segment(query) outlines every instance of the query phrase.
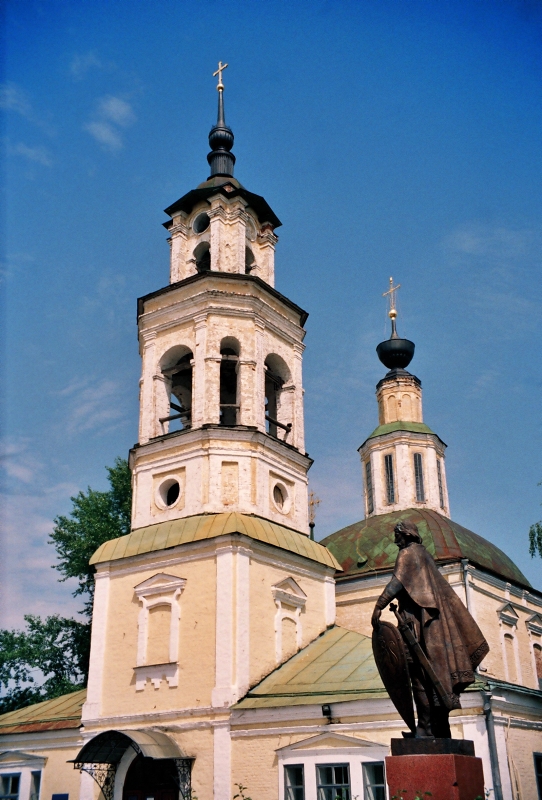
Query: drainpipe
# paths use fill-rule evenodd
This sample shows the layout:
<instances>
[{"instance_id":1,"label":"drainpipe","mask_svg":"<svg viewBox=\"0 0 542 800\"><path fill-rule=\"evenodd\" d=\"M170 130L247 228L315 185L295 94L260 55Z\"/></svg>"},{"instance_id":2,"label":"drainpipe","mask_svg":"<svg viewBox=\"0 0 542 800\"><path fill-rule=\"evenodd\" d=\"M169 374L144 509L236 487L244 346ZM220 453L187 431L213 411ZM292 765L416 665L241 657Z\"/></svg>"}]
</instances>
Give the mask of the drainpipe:
<instances>
[{"instance_id":1,"label":"drainpipe","mask_svg":"<svg viewBox=\"0 0 542 800\"><path fill-rule=\"evenodd\" d=\"M495 725L491 702L492 695L491 691L482 691L481 693L483 700L483 707L486 723L492 776L494 795L494 800L503 800L503 796L498 757L495 729Z\"/></svg>"}]
</instances>

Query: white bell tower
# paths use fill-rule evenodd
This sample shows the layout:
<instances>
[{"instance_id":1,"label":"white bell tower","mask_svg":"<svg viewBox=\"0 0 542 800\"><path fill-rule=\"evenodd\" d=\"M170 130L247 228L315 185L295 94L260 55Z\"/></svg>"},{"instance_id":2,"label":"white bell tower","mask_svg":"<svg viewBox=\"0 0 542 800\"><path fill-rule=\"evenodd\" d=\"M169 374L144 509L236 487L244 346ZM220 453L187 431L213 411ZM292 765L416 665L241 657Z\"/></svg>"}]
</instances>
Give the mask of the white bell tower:
<instances>
[{"instance_id":1,"label":"white bell tower","mask_svg":"<svg viewBox=\"0 0 542 800\"><path fill-rule=\"evenodd\" d=\"M405 369L413 358L415 346L410 340L399 338L396 329L396 312L395 295L398 288L390 277L390 290L384 294L389 297L389 316L393 325L390 339L380 343L377 348L379 359L390 370L376 386L379 415L379 425L359 449L362 465L366 517L412 508L430 508L446 517L450 517L445 468L445 443L423 422L421 381Z\"/></svg>"},{"instance_id":2,"label":"white bell tower","mask_svg":"<svg viewBox=\"0 0 542 800\"><path fill-rule=\"evenodd\" d=\"M214 514L231 511L261 516L308 535L307 472L312 462L304 451L302 364L305 312L274 289L274 249L278 240L274 231L281 223L263 198L246 190L233 176L233 134L225 121L221 63L218 72L218 119L209 136L211 177L165 210L171 219L164 223L170 234L170 285L140 299L137 305L141 361L139 441L131 451L134 490L132 528L204 513Z\"/></svg>"}]
</instances>

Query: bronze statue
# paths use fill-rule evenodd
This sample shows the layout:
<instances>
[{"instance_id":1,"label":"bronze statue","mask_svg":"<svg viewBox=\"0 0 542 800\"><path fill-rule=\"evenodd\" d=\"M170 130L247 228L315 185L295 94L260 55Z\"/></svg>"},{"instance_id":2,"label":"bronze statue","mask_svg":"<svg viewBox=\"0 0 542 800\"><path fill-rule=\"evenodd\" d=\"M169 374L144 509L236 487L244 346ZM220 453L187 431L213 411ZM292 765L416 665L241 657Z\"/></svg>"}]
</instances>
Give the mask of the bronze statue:
<instances>
[{"instance_id":1,"label":"bronze statue","mask_svg":"<svg viewBox=\"0 0 542 800\"><path fill-rule=\"evenodd\" d=\"M376 603L371 620L373 627L373 651L383 681L396 707L412 732L406 736L445 738L451 738L449 719L450 710L461 707L459 694L476 679L474 671L489 651L486 640L472 617L455 592L439 571L432 557L424 547L416 525L410 522L399 522L394 529L395 541L399 549L393 576ZM389 603L399 622L399 630L389 623L380 621L382 611ZM415 726L410 683L417 713L417 722ZM390 601L398 599L399 609Z\"/></svg>"}]
</instances>

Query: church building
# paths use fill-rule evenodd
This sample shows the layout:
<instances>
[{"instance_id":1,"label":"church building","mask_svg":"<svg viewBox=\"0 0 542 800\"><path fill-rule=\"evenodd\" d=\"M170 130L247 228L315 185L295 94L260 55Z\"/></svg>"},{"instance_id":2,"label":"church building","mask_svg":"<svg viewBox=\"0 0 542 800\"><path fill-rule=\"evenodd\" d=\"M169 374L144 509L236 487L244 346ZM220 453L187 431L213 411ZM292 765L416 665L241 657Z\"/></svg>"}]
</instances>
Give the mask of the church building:
<instances>
[{"instance_id":1,"label":"church building","mask_svg":"<svg viewBox=\"0 0 542 800\"><path fill-rule=\"evenodd\" d=\"M246 189L234 176L233 134L225 121L222 64L218 68L218 121L209 134L209 178L167 208L171 282L138 300L138 329L141 360L139 439L130 452L133 491L132 530L128 535L104 543L91 558L96 571L90 669L87 689L0 716L0 800L180 800L362 800L386 799L385 761L392 739L406 728L382 685L372 653L370 620L375 601L390 578L397 553L392 530L399 519L416 522L425 545L484 633L491 649L450 721L453 737L471 739L483 761L486 786L495 800L542 800L542 598L508 556L485 539L452 521L445 469L445 443L423 420L421 380L406 370L415 352L413 343L397 335L393 282L389 291L392 337L377 348L386 371L376 387L378 425L359 447L366 517L316 543L310 536L307 477L312 462L305 450L302 364L307 313L275 288L274 255L280 221L263 197Z\"/></svg>"}]
</instances>

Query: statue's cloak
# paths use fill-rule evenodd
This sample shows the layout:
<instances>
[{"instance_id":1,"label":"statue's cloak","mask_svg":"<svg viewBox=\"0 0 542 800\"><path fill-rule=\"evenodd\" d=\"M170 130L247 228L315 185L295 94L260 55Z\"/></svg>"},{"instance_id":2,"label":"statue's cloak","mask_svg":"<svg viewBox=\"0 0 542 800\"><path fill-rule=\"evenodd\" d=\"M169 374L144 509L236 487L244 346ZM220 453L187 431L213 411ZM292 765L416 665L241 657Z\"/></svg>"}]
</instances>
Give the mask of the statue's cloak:
<instances>
[{"instance_id":1,"label":"statue's cloak","mask_svg":"<svg viewBox=\"0 0 542 800\"><path fill-rule=\"evenodd\" d=\"M489 650L488 644L472 616L449 584L439 571L434 560L423 545L413 542L399 551L394 570L394 575L404 587L398 595L400 608L412 622L419 641L437 675L455 706L459 707L458 695L475 680L474 671Z\"/></svg>"}]
</instances>

